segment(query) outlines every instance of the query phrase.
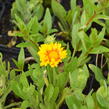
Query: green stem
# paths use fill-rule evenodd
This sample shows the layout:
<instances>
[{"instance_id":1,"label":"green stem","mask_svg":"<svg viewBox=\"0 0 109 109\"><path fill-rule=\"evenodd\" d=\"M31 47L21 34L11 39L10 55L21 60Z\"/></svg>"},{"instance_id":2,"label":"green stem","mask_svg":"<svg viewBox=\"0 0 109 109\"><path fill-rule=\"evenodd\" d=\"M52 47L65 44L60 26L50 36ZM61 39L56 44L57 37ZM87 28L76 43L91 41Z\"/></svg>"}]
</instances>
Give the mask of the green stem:
<instances>
[{"instance_id":1,"label":"green stem","mask_svg":"<svg viewBox=\"0 0 109 109\"><path fill-rule=\"evenodd\" d=\"M12 103L4 107L4 109L7 109L12 107L21 105L22 102L16 102L18 103L14 102L16 103Z\"/></svg>"},{"instance_id":2,"label":"green stem","mask_svg":"<svg viewBox=\"0 0 109 109\"><path fill-rule=\"evenodd\" d=\"M57 69L53 68L53 85L56 85L56 79L57 75L56 70Z\"/></svg>"}]
</instances>

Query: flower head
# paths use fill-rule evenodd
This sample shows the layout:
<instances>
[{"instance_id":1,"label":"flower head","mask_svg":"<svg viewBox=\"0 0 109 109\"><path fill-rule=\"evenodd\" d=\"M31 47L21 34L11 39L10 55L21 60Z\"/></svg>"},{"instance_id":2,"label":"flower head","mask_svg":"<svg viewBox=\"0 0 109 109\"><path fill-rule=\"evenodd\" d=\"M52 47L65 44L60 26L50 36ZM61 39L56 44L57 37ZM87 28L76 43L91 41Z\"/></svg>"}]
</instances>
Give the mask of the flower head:
<instances>
[{"instance_id":1,"label":"flower head","mask_svg":"<svg viewBox=\"0 0 109 109\"><path fill-rule=\"evenodd\" d=\"M38 54L40 57L40 61L41 61L40 65L43 66L47 66L48 64L52 67L56 67L59 63L60 62L62 62L62 59L66 57L67 54L63 47L61 47L61 44L57 43L52 43L48 44L43 44L39 47L39 51Z\"/></svg>"}]
</instances>

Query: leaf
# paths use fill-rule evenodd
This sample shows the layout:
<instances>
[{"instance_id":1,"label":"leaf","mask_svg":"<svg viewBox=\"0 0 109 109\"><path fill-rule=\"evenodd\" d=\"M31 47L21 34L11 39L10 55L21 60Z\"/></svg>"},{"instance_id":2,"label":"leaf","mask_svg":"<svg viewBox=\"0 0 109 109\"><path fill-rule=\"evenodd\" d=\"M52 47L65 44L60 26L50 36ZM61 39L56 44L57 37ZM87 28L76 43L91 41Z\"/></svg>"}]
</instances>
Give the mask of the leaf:
<instances>
[{"instance_id":1,"label":"leaf","mask_svg":"<svg viewBox=\"0 0 109 109\"><path fill-rule=\"evenodd\" d=\"M63 6L55 0L52 0L52 8L55 15L61 20L64 20L61 18L65 18L66 14L66 12Z\"/></svg>"},{"instance_id":2,"label":"leaf","mask_svg":"<svg viewBox=\"0 0 109 109\"><path fill-rule=\"evenodd\" d=\"M38 22L37 16L33 16L35 17L32 17L27 25L28 32L33 34L37 34L35 33L39 32L40 28L40 24Z\"/></svg>"},{"instance_id":3,"label":"leaf","mask_svg":"<svg viewBox=\"0 0 109 109\"><path fill-rule=\"evenodd\" d=\"M92 29L91 33L89 37L90 37L90 39L92 46L94 46L95 49L97 45L98 47L104 38L105 32L105 28L103 28L101 32L98 34L96 33L99 32L95 29Z\"/></svg>"},{"instance_id":4,"label":"leaf","mask_svg":"<svg viewBox=\"0 0 109 109\"><path fill-rule=\"evenodd\" d=\"M89 63L89 68L94 72L96 80L99 82L101 82L102 80L106 80L105 79L102 73L101 69L94 65L90 64Z\"/></svg>"},{"instance_id":5,"label":"leaf","mask_svg":"<svg viewBox=\"0 0 109 109\"><path fill-rule=\"evenodd\" d=\"M80 27L80 24L77 24L73 25L73 27L71 33L72 41L71 42L74 49L77 50L79 43L80 39L78 35L78 31Z\"/></svg>"},{"instance_id":6,"label":"leaf","mask_svg":"<svg viewBox=\"0 0 109 109\"><path fill-rule=\"evenodd\" d=\"M17 43L16 47L27 47L31 46L31 43L29 42L23 42L18 44Z\"/></svg>"},{"instance_id":7,"label":"leaf","mask_svg":"<svg viewBox=\"0 0 109 109\"><path fill-rule=\"evenodd\" d=\"M23 101L21 105L21 109L28 109L26 108L30 107L30 103L26 100L24 101Z\"/></svg>"},{"instance_id":8,"label":"leaf","mask_svg":"<svg viewBox=\"0 0 109 109\"><path fill-rule=\"evenodd\" d=\"M64 67L64 71L68 73L68 72L72 72L77 69L78 63L78 59L76 57L72 57L71 61L69 63L67 62L63 63L65 64Z\"/></svg>"},{"instance_id":9,"label":"leaf","mask_svg":"<svg viewBox=\"0 0 109 109\"><path fill-rule=\"evenodd\" d=\"M109 96L109 88L107 86L106 82L104 81L103 80L104 84L97 90L96 95L96 97L99 104L99 105L105 109L108 109L109 107L108 108L109 104L109 98L108 100Z\"/></svg>"},{"instance_id":10,"label":"leaf","mask_svg":"<svg viewBox=\"0 0 109 109\"><path fill-rule=\"evenodd\" d=\"M76 1L78 0L70 0L70 5L71 9L75 11L76 7Z\"/></svg>"},{"instance_id":11,"label":"leaf","mask_svg":"<svg viewBox=\"0 0 109 109\"><path fill-rule=\"evenodd\" d=\"M81 26L84 26L85 25L87 21L86 16L86 11L84 10L81 17Z\"/></svg>"},{"instance_id":12,"label":"leaf","mask_svg":"<svg viewBox=\"0 0 109 109\"><path fill-rule=\"evenodd\" d=\"M21 48L18 58L18 65L19 69L23 70L24 66L25 57L24 50L25 49Z\"/></svg>"},{"instance_id":13,"label":"leaf","mask_svg":"<svg viewBox=\"0 0 109 109\"><path fill-rule=\"evenodd\" d=\"M11 80L14 79L16 74L15 75L15 70L14 69L10 71L10 78Z\"/></svg>"},{"instance_id":14,"label":"leaf","mask_svg":"<svg viewBox=\"0 0 109 109\"><path fill-rule=\"evenodd\" d=\"M13 91L15 94L23 99L24 99L24 94L23 96L22 90L20 85L21 84L14 80L12 81L11 82L11 87Z\"/></svg>"},{"instance_id":15,"label":"leaf","mask_svg":"<svg viewBox=\"0 0 109 109\"><path fill-rule=\"evenodd\" d=\"M56 85L58 88L59 86L59 90L63 90L63 89L65 86L68 79L68 75L64 72L62 74L61 72L58 76L57 74L57 77L56 80L57 78Z\"/></svg>"},{"instance_id":16,"label":"leaf","mask_svg":"<svg viewBox=\"0 0 109 109\"><path fill-rule=\"evenodd\" d=\"M90 48L91 42L89 38L85 32L84 31L80 31L79 33L78 31L78 35L81 41L82 45L82 50L85 52Z\"/></svg>"},{"instance_id":17,"label":"leaf","mask_svg":"<svg viewBox=\"0 0 109 109\"><path fill-rule=\"evenodd\" d=\"M15 21L16 19L15 23L21 31L24 31L26 28L26 26L22 20L19 16L15 15Z\"/></svg>"},{"instance_id":18,"label":"leaf","mask_svg":"<svg viewBox=\"0 0 109 109\"><path fill-rule=\"evenodd\" d=\"M53 95L51 99L52 102L55 102L58 96L59 92L59 88L57 87L55 87L54 90Z\"/></svg>"},{"instance_id":19,"label":"leaf","mask_svg":"<svg viewBox=\"0 0 109 109\"><path fill-rule=\"evenodd\" d=\"M44 12L44 8L41 2L40 4L36 5L34 9L33 10L33 14L37 16L38 20L42 20L41 19L43 16ZM36 2L36 1L35 0L35 2Z\"/></svg>"},{"instance_id":20,"label":"leaf","mask_svg":"<svg viewBox=\"0 0 109 109\"><path fill-rule=\"evenodd\" d=\"M90 52L90 54L99 54L109 52L109 48L105 47L101 45L97 47L92 49Z\"/></svg>"},{"instance_id":21,"label":"leaf","mask_svg":"<svg viewBox=\"0 0 109 109\"><path fill-rule=\"evenodd\" d=\"M87 106L88 108L86 109L95 109L95 108L94 104L95 106L94 101L91 95L90 94L86 96L86 100Z\"/></svg>"},{"instance_id":22,"label":"leaf","mask_svg":"<svg viewBox=\"0 0 109 109\"><path fill-rule=\"evenodd\" d=\"M20 83L21 83L23 87L28 88L29 86L25 73L22 73L20 76Z\"/></svg>"},{"instance_id":23,"label":"leaf","mask_svg":"<svg viewBox=\"0 0 109 109\"><path fill-rule=\"evenodd\" d=\"M74 97L70 96L68 96L67 98L66 96L66 100L65 98L68 108L71 109L78 109L78 108L75 103L76 101Z\"/></svg>"},{"instance_id":24,"label":"leaf","mask_svg":"<svg viewBox=\"0 0 109 109\"><path fill-rule=\"evenodd\" d=\"M86 65L84 65L83 68L79 68L74 71L69 73L70 83L70 85L74 91L75 90L78 89L82 91L85 87L87 82L88 76L89 78L89 73L88 69Z\"/></svg>"},{"instance_id":25,"label":"leaf","mask_svg":"<svg viewBox=\"0 0 109 109\"><path fill-rule=\"evenodd\" d=\"M58 18L63 26L64 29L67 30L68 30L68 26L66 20L65 20L67 12L66 14L66 11L62 5L55 0L52 0L52 4L51 4L53 12L56 17L58 17Z\"/></svg>"},{"instance_id":26,"label":"leaf","mask_svg":"<svg viewBox=\"0 0 109 109\"><path fill-rule=\"evenodd\" d=\"M50 102L51 99L53 95L54 89L53 85L52 84L48 84L50 85L46 88L44 95L44 101L46 102Z\"/></svg>"},{"instance_id":27,"label":"leaf","mask_svg":"<svg viewBox=\"0 0 109 109\"><path fill-rule=\"evenodd\" d=\"M50 12L48 8L47 7L46 11L43 23L44 23L45 29L46 29L48 34L49 34L49 32L52 27L52 20Z\"/></svg>"}]
</instances>

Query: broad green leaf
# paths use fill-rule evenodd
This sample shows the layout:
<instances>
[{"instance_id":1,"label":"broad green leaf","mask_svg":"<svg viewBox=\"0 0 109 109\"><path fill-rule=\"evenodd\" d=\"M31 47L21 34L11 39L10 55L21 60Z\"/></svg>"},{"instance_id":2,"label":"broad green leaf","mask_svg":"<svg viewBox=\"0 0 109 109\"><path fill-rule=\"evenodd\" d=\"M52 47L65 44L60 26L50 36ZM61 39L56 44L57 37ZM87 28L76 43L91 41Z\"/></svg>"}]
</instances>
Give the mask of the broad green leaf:
<instances>
[{"instance_id":1,"label":"broad green leaf","mask_svg":"<svg viewBox=\"0 0 109 109\"><path fill-rule=\"evenodd\" d=\"M80 26L79 24L75 24L75 26L74 24L71 32L72 41L71 42L74 49L77 50L77 47L79 43L80 39L78 35L78 31Z\"/></svg>"},{"instance_id":2,"label":"broad green leaf","mask_svg":"<svg viewBox=\"0 0 109 109\"><path fill-rule=\"evenodd\" d=\"M38 20L36 16L35 16L33 17L32 17L27 25L28 32L34 34L36 34L40 29L40 23L39 25Z\"/></svg>"},{"instance_id":3,"label":"broad green leaf","mask_svg":"<svg viewBox=\"0 0 109 109\"><path fill-rule=\"evenodd\" d=\"M52 20L50 12L48 8L47 7L46 11L43 23L44 26L46 31L44 32L47 32L49 35L49 32L52 27Z\"/></svg>"},{"instance_id":4,"label":"broad green leaf","mask_svg":"<svg viewBox=\"0 0 109 109\"><path fill-rule=\"evenodd\" d=\"M62 74L61 72L58 76L57 74L57 78L55 79L57 79L56 86L59 87L59 90L62 90L65 86L68 79L68 73L67 75L64 71Z\"/></svg>"},{"instance_id":5,"label":"broad green leaf","mask_svg":"<svg viewBox=\"0 0 109 109\"><path fill-rule=\"evenodd\" d=\"M11 87L13 91L15 94L23 99L24 99L24 94L23 96L22 88L20 84L21 83L16 82L18 81L13 80L12 82L11 80Z\"/></svg>"},{"instance_id":6,"label":"broad green leaf","mask_svg":"<svg viewBox=\"0 0 109 109\"><path fill-rule=\"evenodd\" d=\"M63 6L55 0L52 0L52 8L55 15L61 20L64 20L61 18L65 18L66 14L66 12Z\"/></svg>"},{"instance_id":7,"label":"broad green leaf","mask_svg":"<svg viewBox=\"0 0 109 109\"><path fill-rule=\"evenodd\" d=\"M97 102L98 100L99 105L105 109L108 109L109 103L108 105L109 101L109 98L108 100L109 96L109 88L107 86L105 81L104 80L104 85L101 86L98 90L96 94Z\"/></svg>"},{"instance_id":8,"label":"broad green leaf","mask_svg":"<svg viewBox=\"0 0 109 109\"><path fill-rule=\"evenodd\" d=\"M24 72L20 75L20 82L24 88L25 87L28 88L29 86L27 79L27 78Z\"/></svg>"},{"instance_id":9,"label":"broad green leaf","mask_svg":"<svg viewBox=\"0 0 109 109\"><path fill-rule=\"evenodd\" d=\"M85 105L81 103L85 101L85 100L84 96L80 90L75 90L73 93L67 96L66 96L65 100L69 108L70 109L83 109L81 108Z\"/></svg>"},{"instance_id":10,"label":"broad green leaf","mask_svg":"<svg viewBox=\"0 0 109 109\"><path fill-rule=\"evenodd\" d=\"M64 29L67 30L69 29L66 21L66 13L67 15L66 11L62 5L55 0L52 0L52 4L51 4L53 12L56 17L58 17L58 18L60 21Z\"/></svg>"},{"instance_id":11,"label":"broad green leaf","mask_svg":"<svg viewBox=\"0 0 109 109\"><path fill-rule=\"evenodd\" d=\"M21 42L23 43L19 43L19 44L15 46L18 47L27 47L31 46L31 43L27 42Z\"/></svg>"},{"instance_id":12,"label":"broad green leaf","mask_svg":"<svg viewBox=\"0 0 109 109\"><path fill-rule=\"evenodd\" d=\"M26 101L23 101L20 108L22 109L26 109L31 106L30 105L29 101L25 100Z\"/></svg>"},{"instance_id":13,"label":"broad green leaf","mask_svg":"<svg viewBox=\"0 0 109 109\"><path fill-rule=\"evenodd\" d=\"M55 102L58 97L59 92L59 88L57 87L55 87L54 90L53 95L51 99L52 102Z\"/></svg>"},{"instance_id":14,"label":"broad green leaf","mask_svg":"<svg viewBox=\"0 0 109 109\"><path fill-rule=\"evenodd\" d=\"M78 109L78 107L77 107L75 102L79 102L72 96L68 96L67 98L66 96L66 100L65 98L68 108L71 109Z\"/></svg>"},{"instance_id":15,"label":"broad green leaf","mask_svg":"<svg viewBox=\"0 0 109 109\"><path fill-rule=\"evenodd\" d=\"M19 69L23 70L24 66L25 57L24 50L25 49L21 48L18 58L18 65Z\"/></svg>"},{"instance_id":16,"label":"broad green leaf","mask_svg":"<svg viewBox=\"0 0 109 109\"><path fill-rule=\"evenodd\" d=\"M101 69L96 66L92 64L89 64L89 68L94 72L96 80L99 82L101 82L102 80L106 80L105 79L102 73Z\"/></svg>"},{"instance_id":17,"label":"broad green leaf","mask_svg":"<svg viewBox=\"0 0 109 109\"><path fill-rule=\"evenodd\" d=\"M37 16L38 20L42 20L41 19L43 16L44 12L44 8L42 4L38 4L38 6L37 4L33 10L33 14ZM37 2L36 0L35 2Z\"/></svg>"},{"instance_id":18,"label":"broad green leaf","mask_svg":"<svg viewBox=\"0 0 109 109\"><path fill-rule=\"evenodd\" d=\"M52 97L54 92L54 88L52 84L48 84L50 85L46 88L44 95L44 101L46 102L50 102L50 101Z\"/></svg>"},{"instance_id":19,"label":"broad green leaf","mask_svg":"<svg viewBox=\"0 0 109 109\"><path fill-rule=\"evenodd\" d=\"M81 26L84 26L85 25L87 21L86 16L86 11L84 10L81 17Z\"/></svg>"},{"instance_id":20,"label":"broad green leaf","mask_svg":"<svg viewBox=\"0 0 109 109\"><path fill-rule=\"evenodd\" d=\"M84 65L83 68L79 68L74 71L69 73L70 82L70 86L73 87L71 88L75 90L78 89L82 91L85 87L87 82L88 76L89 78L89 73L88 69L86 65Z\"/></svg>"},{"instance_id":21,"label":"broad green leaf","mask_svg":"<svg viewBox=\"0 0 109 109\"><path fill-rule=\"evenodd\" d=\"M78 31L78 35L81 41L82 45L82 50L86 52L90 47L91 43L89 38L85 32L84 31L80 31L79 33Z\"/></svg>"},{"instance_id":22,"label":"broad green leaf","mask_svg":"<svg viewBox=\"0 0 109 109\"><path fill-rule=\"evenodd\" d=\"M14 79L16 75L15 72L14 68L13 70L10 71L10 79Z\"/></svg>"},{"instance_id":23,"label":"broad green leaf","mask_svg":"<svg viewBox=\"0 0 109 109\"><path fill-rule=\"evenodd\" d=\"M78 60L75 56L75 59L73 56L69 63L68 65L68 62L63 63L66 64L64 66L64 70L66 73L71 72L72 72L77 69L78 64Z\"/></svg>"},{"instance_id":24,"label":"broad green leaf","mask_svg":"<svg viewBox=\"0 0 109 109\"><path fill-rule=\"evenodd\" d=\"M94 102L94 101L91 95L90 94L86 96L86 101L88 109L95 109L95 106L93 105L95 105Z\"/></svg>"},{"instance_id":25,"label":"broad green leaf","mask_svg":"<svg viewBox=\"0 0 109 109\"><path fill-rule=\"evenodd\" d=\"M93 16L95 7L93 2L88 0L83 0L83 10L84 8L87 14L88 12L87 17L87 18L91 18L89 17Z\"/></svg>"},{"instance_id":26,"label":"broad green leaf","mask_svg":"<svg viewBox=\"0 0 109 109\"><path fill-rule=\"evenodd\" d=\"M26 30L26 26L22 20L19 16L15 15L15 21L16 19L15 23L21 31L22 31Z\"/></svg>"},{"instance_id":27,"label":"broad green leaf","mask_svg":"<svg viewBox=\"0 0 109 109\"><path fill-rule=\"evenodd\" d=\"M76 1L78 0L70 0L70 5L71 9L75 11L76 7Z\"/></svg>"},{"instance_id":28,"label":"broad green leaf","mask_svg":"<svg viewBox=\"0 0 109 109\"><path fill-rule=\"evenodd\" d=\"M101 45L97 47L92 49L90 52L90 54L99 54L109 52L109 48L105 47Z\"/></svg>"}]
</instances>

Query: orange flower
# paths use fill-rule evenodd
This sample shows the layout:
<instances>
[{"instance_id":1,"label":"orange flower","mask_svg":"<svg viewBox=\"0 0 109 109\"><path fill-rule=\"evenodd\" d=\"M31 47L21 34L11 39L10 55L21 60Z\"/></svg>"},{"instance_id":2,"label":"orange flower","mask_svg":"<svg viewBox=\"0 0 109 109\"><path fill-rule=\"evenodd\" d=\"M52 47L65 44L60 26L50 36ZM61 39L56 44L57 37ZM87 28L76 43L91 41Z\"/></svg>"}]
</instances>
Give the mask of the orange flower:
<instances>
[{"instance_id":1,"label":"orange flower","mask_svg":"<svg viewBox=\"0 0 109 109\"><path fill-rule=\"evenodd\" d=\"M39 51L38 54L40 57L40 61L41 61L40 65L43 66L47 66L48 64L52 67L56 67L59 63L60 62L62 62L62 59L66 57L67 54L63 47L61 47L61 44L57 43L52 43L48 44L43 44L39 47Z\"/></svg>"}]
</instances>

